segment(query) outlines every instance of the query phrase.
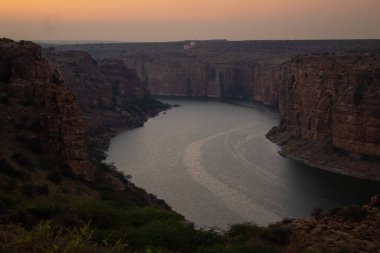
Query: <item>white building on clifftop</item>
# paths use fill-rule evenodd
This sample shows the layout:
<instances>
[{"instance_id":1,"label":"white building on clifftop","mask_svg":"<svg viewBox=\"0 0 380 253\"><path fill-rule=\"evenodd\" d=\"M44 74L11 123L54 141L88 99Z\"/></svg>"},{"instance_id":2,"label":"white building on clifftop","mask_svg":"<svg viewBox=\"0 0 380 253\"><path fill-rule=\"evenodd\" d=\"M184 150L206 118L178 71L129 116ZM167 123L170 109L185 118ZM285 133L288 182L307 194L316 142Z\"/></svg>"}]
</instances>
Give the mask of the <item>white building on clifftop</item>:
<instances>
[{"instance_id":1,"label":"white building on clifftop","mask_svg":"<svg viewBox=\"0 0 380 253\"><path fill-rule=\"evenodd\" d=\"M195 42L191 42L190 44L184 45L184 49L187 50L192 49L197 47L197 43Z\"/></svg>"}]
</instances>

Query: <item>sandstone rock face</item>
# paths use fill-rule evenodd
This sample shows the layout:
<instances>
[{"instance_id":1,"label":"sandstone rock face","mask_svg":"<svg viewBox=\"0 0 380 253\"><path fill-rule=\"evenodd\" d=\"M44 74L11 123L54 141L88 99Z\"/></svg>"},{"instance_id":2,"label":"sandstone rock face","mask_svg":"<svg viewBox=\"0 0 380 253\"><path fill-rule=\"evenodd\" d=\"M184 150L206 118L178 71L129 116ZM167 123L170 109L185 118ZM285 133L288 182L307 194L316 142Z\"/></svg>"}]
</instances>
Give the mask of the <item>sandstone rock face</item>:
<instances>
[{"instance_id":1,"label":"sandstone rock face","mask_svg":"<svg viewBox=\"0 0 380 253\"><path fill-rule=\"evenodd\" d=\"M259 62L255 60L237 63L231 62L222 63L202 62L196 63L188 61L180 62L155 59L151 59L147 61L140 59L125 59L127 66L136 69L138 74L147 85L150 92L155 95L197 97L228 98L248 98L267 105L277 105L277 93L280 80L281 71L281 64L269 62Z\"/></svg>"},{"instance_id":2,"label":"sandstone rock face","mask_svg":"<svg viewBox=\"0 0 380 253\"><path fill-rule=\"evenodd\" d=\"M136 72L125 67L123 61L111 58L103 59L99 61L94 60L88 53L81 51L66 51L58 52L51 48L44 51L45 55L53 66L57 68L64 79L67 80L68 86L76 96L82 111L85 116L87 132L91 135L103 133L115 128L130 128L140 126L145 122L147 118L156 114L166 106L151 98L147 90L138 78Z\"/></svg>"},{"instance_id":3,"label":"sandstone rock face","mask_svg":"<svg viewBox=\"0 0 380 253\"><path fill-rule=\"evenodd\" d=\"M20 131L20 133L41 140L43 147L43 152L47 154L53 154L61 158L76 175L81 175L91 181L94 177L94 170L87 156L87 149L85 139L85 127L79 107L76 103L74 95L63 84L57 72L51 70L47 61L42 58L41 53L41 48L33 43L22 41L17 43L7 39L0 39L0 85L9 88L12 99L17 101L8 107L12 113L9 117L13 120L20 120L17 118L25 117L25 125L33 125L32 130L27 130Z\"/></svg>"},{"instance_id":4,"label":"sandstone rock face","mask_svg":"<svg viewBox=\"0 0 380 253\"><path fill-rule=\"evenodd\" d=\"M348 50L372 50L380 48L378 41L364 40L356 41L238 41L213 40L215 41L198 41L196 47L189 50L182 49L191 42L145 43L88 44L57 46L61 50L73 49L89 51L95 58L115 57L122 59L128 68L136 69L138 75L152 95L200 97L213 97L222 98L241 97L250 99L270 105L277 105L277 92L281 74L281 65L291 58L299 54L306 54L326 52L344 52Z\"/></svg>"},{"instance_id":5,"label":"sandstone rock face","mask_svg":"<svg viewBox=\"0 0 380 253\"><path fill-rule=\"evenodd\" d=\"M279 90L279 109L284 121L283 125L286 130L295 132L296 136L303 139L316 140L327 139L337 148L353 153L370 156L380 156L380 55L367 55L329 56L310 56L294 58L289 64L284 65L284 81Z\"/></svg>"}]
</instances>

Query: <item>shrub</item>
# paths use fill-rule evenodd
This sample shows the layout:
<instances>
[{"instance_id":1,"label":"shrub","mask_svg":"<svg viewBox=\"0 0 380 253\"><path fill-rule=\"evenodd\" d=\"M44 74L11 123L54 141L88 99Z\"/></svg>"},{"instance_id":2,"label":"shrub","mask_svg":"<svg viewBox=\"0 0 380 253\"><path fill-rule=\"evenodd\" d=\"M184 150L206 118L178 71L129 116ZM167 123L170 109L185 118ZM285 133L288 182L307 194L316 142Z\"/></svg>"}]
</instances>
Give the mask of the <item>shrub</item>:
<instances>
[{"instance_id":1,"label":"shrub","mask_svg":"<svg viewBox=\"0 0 380 253\"><path fill-rule=\"evenodd\" d=\"M360 206L349 206L351 207L346 207L339 210L338 215L339 215L348 220L359 221L363 219L367 216L368 213L366 209Z\"/></svg>"},{"instance_id":2,"label":"shrub","mask_svg":"<svg viewBox=\"0 0 380 253\"><path fill-rule=\"evenodd\" d=\"M58 184L62 183L63 179L62 172L59 168L54 168L53 170L49 171L47 178L52 182L56 184Z\"/></svg>"},{"instance_id":3,"label":"shrub","mask_svg":"<svg viewBox=\"0 0 380 253\"><path fill-rule=\"evenodd\" d=\"M274 225L270 225L265 229L263 234L262 237L263 238L268 241L273 243L281 245L285 245L289 243L290 237L290 230L287 229L289 228L285 228L280 226Z\"/></svg>"},{"instance_id":4,"label":"shrub","mask_svg":"<svg viewBox=\"0 0 380 253\"><path fill-rule=\"evenodd\" d=\"M2 185L2 188L3 190L12 192L16 189L17 185L17 183L14 179L10 179L10 181L9 179L3 187Z\"/></svg>"},{"instance_id":5,"label":"shrub","mask_svg":"<svg viewBox=\"0 0 380 253\"><path fill-rule=\"evenodd\" d=\"M167 249L176 252L190 252L192 247L192 239L194 235L194 229L188 225L181 223L177 221L169 220L156 220L148 223L138 228L130 230L128 238L129 244L132 248L140 249L148 246L155 248Z\"/></svg>"},{"instance_id":6,"label":"shrub","mask_svg":"<svg viewBox=\"0 0 380 253\"><path fill-rule=\"evenodd\" d=\"M23 171L15 169L15 168L4 159L1 159L0 162L0 172L10 177L18 179L24 179L28 178L29 175Z\"/></svg>"},{"instance_id":7,"label":"shrub","mask_svg":"<svg viewBox=\"0 0 380 253\"><path fill-rule=\"evenodd\" d=\"M126 252L126 246L119 241L112 245L107 245L106 243L98 244L92 241L93 230L87 225L80 228L76 228L66 231L63 228L59 227L54 228L49 222L42 222L35 227L30 231L19 228L13 240L5 241L0 244L0 251L4 253L11 253L28 252L35 253L46 252L57 253L61 252L70 253L87 253L91 252L108 253L117 253Z\"/></svg>"},{"instance_id":8,"label":"shrub","mask_svg":"<svg viewBox=\"0 0 380 253\"><path fill-rule=\"evenodd\" d=\"M15 153L12 155L12 159L17 162L16 163L25 168L32 169L33 167L31 163L27 157L21 153Z\"/></svg>"},{"instance_id":9,"label":"shrub","mask_svg":"<svg viewBox=\"0 0 380 253\"><path fill-rule=\"evenodd\" d=\"M0 193L0 214L4 214L7 210L12 208L15 206L16 206L18 200L15 195L12 194Z\"/></svg>"},{"instance_id":10,"label":"shrub","mask_svg":"<svg viewBox=\"0 0 380 253\"><path fill-rule=\"evenodd\" d=\"M42 199L36 200L27 207L27 211L31 214L38 218L45 219L49 219L55 216L60 212L60 208L57 203L48 198L44 198Z\"/></svg>"},{"instance_id":11,"label":"shrub","mask_svg":"<svg viewBox=\"0 0 380 253\"><path fill-rule=\"evenodd\" d=\"M49 193L49 188L47 184L42 184L44 185L36 185L35 188L38 195L48 195Z\"/></svg>"},{"instance_id":12,"label":"shrub","mask_svg":"<svg viewBox=\"0 0 380 253\"><path fill-rule=\"evenodd\" d=\"M261 233L260 229L257 225L250 223L244 223L240 224L232 225L227 233L228 238L233 241L238 242L244 242L250 239L255 235L257 235Z\"/></svg>"},{"instance_id":13,"label":"shrub","mask_svg":"<svg viewBox=\"0 0 380 253\"><path fill-rule=\"evenodd\" d=\"M22 188L22 191L25 195L30 196L38 195L39 196L44 195L48 195L49 191L48 185L45 184L41 185L29 183L28 184L24 184Z\"/></svg>"}]
</instances>

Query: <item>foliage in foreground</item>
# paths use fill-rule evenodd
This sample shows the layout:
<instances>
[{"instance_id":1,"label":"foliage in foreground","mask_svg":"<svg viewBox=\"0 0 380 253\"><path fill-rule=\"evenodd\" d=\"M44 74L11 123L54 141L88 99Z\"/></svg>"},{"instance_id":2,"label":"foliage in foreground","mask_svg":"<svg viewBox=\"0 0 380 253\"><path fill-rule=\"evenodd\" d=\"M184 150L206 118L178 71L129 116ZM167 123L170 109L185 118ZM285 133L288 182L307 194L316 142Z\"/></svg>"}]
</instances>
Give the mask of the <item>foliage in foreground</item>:
<instances>
[{"instance_id":1,"label":"foliage in foreground","mask_svg":"<svg viewBox=\"0 0 380 253\"><path fill-rule=\"evenodd\" d=\"M15 232L14 240L6 242L0 238L0 252L107 252L127 252L125 245L128 245L128 252L156 253L173 252L219 253L270 252L277 252L276 247L278 238L276 230L260 228L252 224L244 224L232 226L230 230L226 232L217 231L212 229L196 229L193 224L185 222L182 216L174 212L152 207L135 207L125 208L108 201L93 199L89 197L66 195L49 195L28 201L16 203L22 203L15 206L14 202L7 209L9 214L2 217L9 224L21 224L22 227ZM253 242L252 237L256 238Z\"/></svg>"},{"instance_id":2,"label":"foliage in foreground","mask_svg":"<svg viewBox=\"0 0 380 253\"><path fill-rule=\"evenodd\" d=\"M92 252L107 253L120 253L126 251L126 245L122 244L120 240L112 245L109 245L105 242L98 244L92 240L93 232L87 225L80 228L76 228L65 232L62 228L55 228L48 222L42 222L30 231L20 228L17 229L15 238L12 240L4 242L0 244L0 252L7 253L16 253L23 252L40 253L44 252L55 253L88 253Z\"/></svg>"}]
</instances>

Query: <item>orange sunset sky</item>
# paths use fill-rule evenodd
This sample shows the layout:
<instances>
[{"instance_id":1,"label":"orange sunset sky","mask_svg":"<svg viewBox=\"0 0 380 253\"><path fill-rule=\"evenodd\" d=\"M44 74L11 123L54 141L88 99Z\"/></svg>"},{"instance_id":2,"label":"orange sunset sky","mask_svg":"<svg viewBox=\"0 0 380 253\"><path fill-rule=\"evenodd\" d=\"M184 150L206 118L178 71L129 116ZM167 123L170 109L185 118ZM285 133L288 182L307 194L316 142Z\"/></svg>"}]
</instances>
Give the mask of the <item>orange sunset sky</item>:
<instances>
[{"instance_id":1,"label":"orange sunset sky","mask_svg":"<svg viewBox=\"0 0 380 253\"><path fill-rule=\"evenodd\" d=\"M97 40L132 41L163 41L193 39L216 39L223 38L231 40L264 39L340 39L363 38L380 38L380 0L191 0L187 1L181 0L0 0L0 37L8 37L16 40L20 39L37 40Z\"/></svg>"}]
</instances>

